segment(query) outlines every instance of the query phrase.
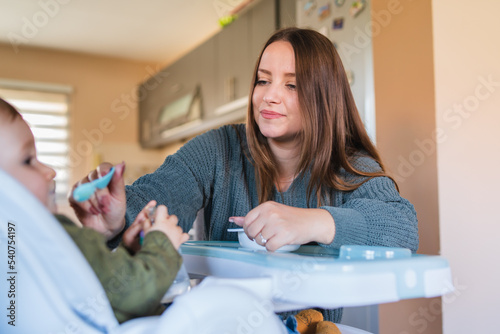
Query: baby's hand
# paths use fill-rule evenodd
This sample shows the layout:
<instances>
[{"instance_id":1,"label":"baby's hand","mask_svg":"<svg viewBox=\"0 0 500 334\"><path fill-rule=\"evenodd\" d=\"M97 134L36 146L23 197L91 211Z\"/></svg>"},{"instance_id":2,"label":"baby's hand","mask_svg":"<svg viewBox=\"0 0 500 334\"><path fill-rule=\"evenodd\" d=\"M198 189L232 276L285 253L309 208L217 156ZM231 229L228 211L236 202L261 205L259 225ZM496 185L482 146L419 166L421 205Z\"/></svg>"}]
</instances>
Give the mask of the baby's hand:
<instances>
[{"instance_id":1,"label":"baby's hand","mask_svg":"<svg viewBox=\"0 0 500 334\"><path fill-rule=\"evenodd\" d=\"M167 207L163 205L159 205L156 210L154 220L154 224L149 230L145 230L146 234L152 231L160 231L164 233L170 240L177 251L181 244L185 242L189 239L189 235L183 232L181 227L176 224L178 224L178 220L177 216L173 215L168 215L168 211Z\"/></svg>"},{"instance_id":2,"label":"baby's hand","mask_svg":"<svg viewBox=\"0 0 500 334\"><path fill-rule=\"evenodd\" d=\"M133 254L140 250L141 246L141 242L140 237L141 231L146 231L150 229L152 224L151 223L149 215L149 211L156 206L156 201L151 201L143 208L134 221L124 233L122 240L123 245Z\"/></svg>"}]
</instances>

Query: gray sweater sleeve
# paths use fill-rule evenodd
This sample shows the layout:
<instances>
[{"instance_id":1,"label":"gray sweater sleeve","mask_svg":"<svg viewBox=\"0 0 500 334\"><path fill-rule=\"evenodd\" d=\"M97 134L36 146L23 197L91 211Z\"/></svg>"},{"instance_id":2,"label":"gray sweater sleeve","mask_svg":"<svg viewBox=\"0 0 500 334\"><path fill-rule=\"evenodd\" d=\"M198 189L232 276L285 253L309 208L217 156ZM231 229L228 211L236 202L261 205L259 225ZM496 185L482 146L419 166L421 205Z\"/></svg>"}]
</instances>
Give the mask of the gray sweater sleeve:
<instances>
[{"instance_id":1,"label":"gray sweater sleeve","mask_svg":"<svg viewBox=\"0 0 500 334\"><path fill-rule=\"evenodd\" d=\"M344 194L341 204L337 207L327 206L321 207L330 212L335 222L336 232L334 240L328 247L338 248L342 245L350 244L357 245L372 245L410 248L414 253L418 248L418 225L416 213L412 204L400 196L392 180L386 177L377 177L368 181L354 191Z\"/></svg>"},{"instance_id":2,"label":"gray sweater sleeve","mask_svg":"<svg viewBox=\"0 0 500 334\"><path fill-rule=\"evenodd\" d=\"M162 165L153 173L142 176L130 186L126 187L127 201L127 209L126 218L127 226L132 222L140 211L150 200L154 199L160 204L167 206L170 214L175 214L179 219L179 224L185 232L189 231L196 217L197 212L203 207L211 193L211 187L213 183L215 171L217 167L217 156L221 146L217 141L217 136L214 131L210 131L189 141L174 154L167 157Z\"/></svg>"}]
</instances>

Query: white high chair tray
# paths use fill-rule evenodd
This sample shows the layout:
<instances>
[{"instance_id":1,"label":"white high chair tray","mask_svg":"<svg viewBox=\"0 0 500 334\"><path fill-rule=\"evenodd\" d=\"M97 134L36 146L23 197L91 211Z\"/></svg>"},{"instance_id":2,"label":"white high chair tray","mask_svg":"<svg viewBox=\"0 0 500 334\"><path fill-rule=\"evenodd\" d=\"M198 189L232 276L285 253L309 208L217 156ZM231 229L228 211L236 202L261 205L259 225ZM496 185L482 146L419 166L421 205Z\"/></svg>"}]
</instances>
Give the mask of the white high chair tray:
<instances>
[{"instance_id":1,"label":"white high chair tray","mask_svg":"<svg viewBox=\"0 0 500 334\"><path fill-rule=\"evenodd\" d=\"M192 275L237 278L269 277L273 282L273 299L276 311L292 310L305 307L316 307L331 308L369 305L396 301L404 299L439 296L453 291L450 267L447 260L439 256L432 256L413 254L407 249L369 246L342 246L341 251L317 246L301 246L296 252L284 253L249 250L240 247L238 242L222 241L191 241L181 245L181 250L187 270Z\"/></svg>"}]
</instances>

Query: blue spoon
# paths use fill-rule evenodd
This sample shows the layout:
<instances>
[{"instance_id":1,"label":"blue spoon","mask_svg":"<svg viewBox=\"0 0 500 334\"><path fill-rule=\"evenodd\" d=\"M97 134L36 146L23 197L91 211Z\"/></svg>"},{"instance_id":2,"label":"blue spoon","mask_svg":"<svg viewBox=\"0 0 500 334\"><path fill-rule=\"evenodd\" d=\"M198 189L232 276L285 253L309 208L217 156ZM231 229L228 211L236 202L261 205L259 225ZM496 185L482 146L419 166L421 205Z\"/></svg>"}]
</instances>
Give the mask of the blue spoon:
<instances>
[{"instance_id":1,"label":"blue spoon","mask_svg":"<svg viewBox=\"0 0 500 334\"><path fill-rule=\"evenodd\" d=\"M81 184L74 190L73 194L73 198L78 202L83 202L89 199L94 193L98 189L104 189L108 185L111 180L115 170L113 166L108 173L104 176L90 182Z\"/></svg>"}]
</instances>

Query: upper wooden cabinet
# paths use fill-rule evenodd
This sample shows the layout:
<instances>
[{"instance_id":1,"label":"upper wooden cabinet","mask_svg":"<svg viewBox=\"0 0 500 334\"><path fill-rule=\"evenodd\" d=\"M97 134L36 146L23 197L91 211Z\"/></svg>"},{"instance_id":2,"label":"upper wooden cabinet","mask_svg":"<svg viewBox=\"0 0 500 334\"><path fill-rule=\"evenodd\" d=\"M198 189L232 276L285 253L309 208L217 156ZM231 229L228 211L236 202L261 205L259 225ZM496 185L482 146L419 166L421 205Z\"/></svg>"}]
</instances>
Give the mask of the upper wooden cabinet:
<instances>
[{"instance_id":1,"label":"upper wooden cabinet","mask_svg":"<svg viewBox=\"0 0 500 334\"><path fill-rule=\"evenodd\" d=\"M227 123L243 120L246 114L246 107L250 90L251 76L259 54L264 44L276 28L283 26L281 17L287 17L286 25L295 24L290 18L295 16L295 0L262 0L213 37L171 65L165 68L139 86L139 126L140 142L143 147L158 147L191 136Z\"/></svg>"}]
</instances>

